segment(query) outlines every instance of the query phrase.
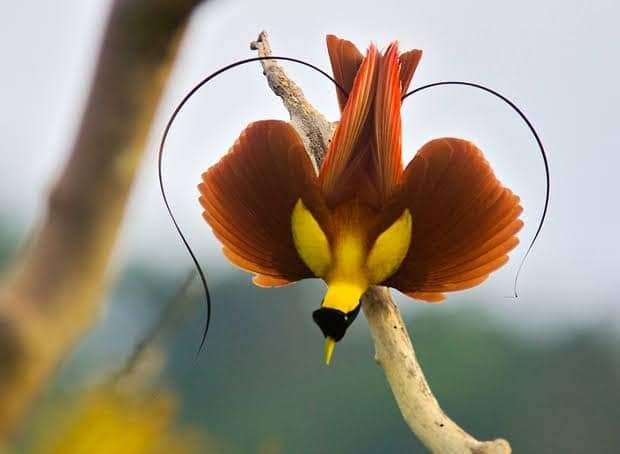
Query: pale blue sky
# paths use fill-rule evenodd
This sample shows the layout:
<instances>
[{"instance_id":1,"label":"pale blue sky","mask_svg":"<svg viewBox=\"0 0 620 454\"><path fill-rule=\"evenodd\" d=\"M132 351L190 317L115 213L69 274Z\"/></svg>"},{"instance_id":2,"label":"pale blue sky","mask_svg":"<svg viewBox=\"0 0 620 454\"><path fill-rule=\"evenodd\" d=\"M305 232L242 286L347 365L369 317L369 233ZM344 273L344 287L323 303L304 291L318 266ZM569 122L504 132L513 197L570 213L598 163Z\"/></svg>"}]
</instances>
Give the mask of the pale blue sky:
<instances>
[{"instance_id":1,"label":"pale blue sky","mask_svg":"<svg viewBox=\"0 0 620 454\"><path fill-rule=\"evenodd\" d=\"M215 69L236 59L253 56L248 45L262 28L269 30L275 54L300 57L328 69L324 35L331 32L352 40L364 49L371 39L381 47L398 38L402 48L421 47L425 52L413 85L448 79L476 81L498 89L520 105L538 129L547 148L552 168L552 197L547 226L523 271L518 305L502 297L511 293L513 276L525 247L514 252L510 265L494 275L484 287L467 293L467 300L475 299L491 312L541 328L560 323L595 322L620 319L617 293L620 248L614 232L620 231L617 167L620 163L617 107L620 101L620 33L616 24L620 10L615 1L585 1L463 2L442 0L433 2L371 1L307 1L209 1L194 17L153 132L153 137L128 213L128 222L119 245L118 266L138 257L163 266L189 267L189 262L166 217L158 193L155 164L156 143L173 106L193 84ZM44 194L67 153L83 103L109 1L62 0L43 0L15 2L6 8L0 35L0 98L5 106L0 112L0 215L14 219L22 228L34 222L44 202ZM273 117L286 118L286 113L269 92L257 67L245 67L220 79L191 102L172 133L165 169L171 198L180 220L207 266L229 270L200 214L194 190L201 172L220 157L248 121ZM469 138L482 148L501 179L522 197L527 225L521 236L523 243L529 242L542 207L544 182L541 163L532 137L508 108L488 96L465 89L449 88L412 98L404 109L406 157L429 138L448 135ZM287 66L317 106L334 119L337 111L333 89L322 77L291 65ZM446 304L458 305L463 296L451 298Z\"/></svg>"}]
</instances>

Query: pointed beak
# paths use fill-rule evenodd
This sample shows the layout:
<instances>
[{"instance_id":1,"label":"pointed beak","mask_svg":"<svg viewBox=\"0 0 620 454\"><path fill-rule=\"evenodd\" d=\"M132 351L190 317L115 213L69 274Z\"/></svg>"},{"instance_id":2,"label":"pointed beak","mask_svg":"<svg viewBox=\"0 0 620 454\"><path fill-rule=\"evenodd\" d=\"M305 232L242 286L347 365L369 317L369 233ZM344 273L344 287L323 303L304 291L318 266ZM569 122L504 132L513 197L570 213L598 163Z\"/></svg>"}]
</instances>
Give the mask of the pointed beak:
<instances>
[{"instance_id":1,"label":"pointed beak","mask_svg":"<svg viewBox=\"0 0 620 454\"><path fill-rule=\"evenodd\" d=\"M325 360L326 365L329 365L335 348L336 342L333 338L329 337L326 337L324 354Z\"/></svg>"}]
</instances>

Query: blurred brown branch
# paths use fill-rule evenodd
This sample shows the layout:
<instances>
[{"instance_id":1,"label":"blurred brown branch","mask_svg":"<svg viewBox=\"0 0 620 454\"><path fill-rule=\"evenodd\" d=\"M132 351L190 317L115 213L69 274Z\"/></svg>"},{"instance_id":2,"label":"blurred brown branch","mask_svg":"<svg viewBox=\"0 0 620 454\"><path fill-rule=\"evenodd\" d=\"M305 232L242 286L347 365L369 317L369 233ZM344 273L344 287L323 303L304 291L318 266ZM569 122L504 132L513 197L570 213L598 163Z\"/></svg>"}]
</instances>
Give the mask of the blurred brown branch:
<instances>
[{"instance_id":1,"label":"blurred brown branch","mask_svg":"<svg viewBox=\"0 0 620 454\"><path fill-rule=\"evenodd\" d=\"M502 439L486 442L478 441L467 433L447 416L440 407L429 386L418 362L404 322L397 307L394 303L387 288L373 287L367 291L363 298L363 309L368 321L376 352L376 359L383 369L404 419L423 444L434 453L451 454L469 453L474 454L506 454L512 452L508 442ZM262 64L270 88L282 99L291 116L291 123L304 139L308 152L319 166L324 154L329 138L325 139L326 120L305 98L302 91L286 74L277 61L267 61ZM259 51L259 55L272 55L266 32L261 32L256 42L251 43L251 47ZM296 119L300 117L299 111L303 114L303 122ZM322 142L316 141L315 137L323 137Z\"/></svg>"},{"instance_id":2,"label":"blurred brown branch","mask_svg":"<svg viewBox=\"0 0 620 454\"><path fill-rule=\"evenodd\" d=\"M190 16L202 0L115 0L112 5L86 110L68 162L51 191L46 212L30 244L4 279L0 293L0 437L5 437L14 432L51 374L74 344L96 319L106 285L106 273L133 180L142 156L147 134L179 46L180 39Z\"/></svg>"}]
</instances>

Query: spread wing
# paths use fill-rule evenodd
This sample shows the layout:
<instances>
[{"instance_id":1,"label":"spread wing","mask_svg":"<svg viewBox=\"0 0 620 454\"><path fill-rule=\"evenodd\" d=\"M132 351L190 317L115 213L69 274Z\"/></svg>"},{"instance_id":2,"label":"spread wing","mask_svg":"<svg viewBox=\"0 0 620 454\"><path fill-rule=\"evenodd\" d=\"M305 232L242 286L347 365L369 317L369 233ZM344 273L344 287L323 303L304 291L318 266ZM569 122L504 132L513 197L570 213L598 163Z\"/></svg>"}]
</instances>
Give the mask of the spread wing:
<instances>
[{"instance_id":1,"label":"spread wing","mask_svg":"<svg viewBox=\"0 0 620 454\"><path fill-rule=\"evenodd\" d=\"M519 218L522 208L519 204L519 198L501 184L478 148L470 142L461 139L445 138L432 141L423 146L405 170L400 195L401 203L410 210L412 218L412 235L409 250L400 268L386 283L415 298L430 301L442 301L445 292L467 289L483 282L490 274L508 261L508 253L519 243L516 234L522 227L523 223Z\"/></svg>"},{"instance_id":2,"label":"spread wing","mask_svg":"<svg viewBox=\"0 0 620 454\"><path fill-rule=\"evenodd\" d=\"M312 273L299 257L294 246L291 228L291 216L296 203L300 198L317 219L324 219L324 213L313 166L297 133L287 122L274 120L254 122L246 128L229 151L221 160L202 175L202 182L199 186L201 204L204 209L203 216L212 228L215 235L222 243L224 253L231 262L242 269L256 273L255 284L264 286L283 285L289 282L312 276Z\"/></svg>"}]
</instances>

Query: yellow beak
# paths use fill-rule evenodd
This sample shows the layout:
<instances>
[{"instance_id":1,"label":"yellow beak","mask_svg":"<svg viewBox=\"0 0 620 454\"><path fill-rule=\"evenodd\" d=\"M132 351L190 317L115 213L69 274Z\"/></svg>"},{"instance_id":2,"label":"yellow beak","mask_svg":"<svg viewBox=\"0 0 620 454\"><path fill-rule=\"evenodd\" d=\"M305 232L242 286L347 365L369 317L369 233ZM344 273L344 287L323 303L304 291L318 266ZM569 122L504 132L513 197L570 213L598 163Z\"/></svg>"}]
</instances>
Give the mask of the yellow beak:
<instances>
[{"instance_id":1,"label":"yellow beak","mask_svg":"<svg viewBox=\"0 0 620 454\"><path fill-rule=\"evenodd\" d=\"M329 365L335 348L336 342L335 340L330 337L326 337L324 354L325 358L325 361L326 365Z\"/></svg>"}]
</instances>

